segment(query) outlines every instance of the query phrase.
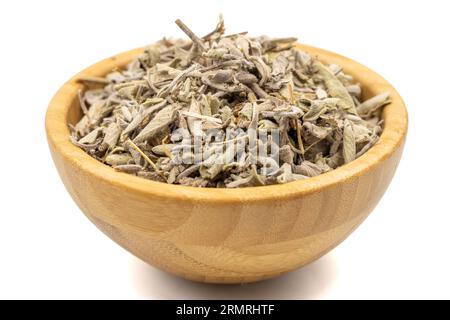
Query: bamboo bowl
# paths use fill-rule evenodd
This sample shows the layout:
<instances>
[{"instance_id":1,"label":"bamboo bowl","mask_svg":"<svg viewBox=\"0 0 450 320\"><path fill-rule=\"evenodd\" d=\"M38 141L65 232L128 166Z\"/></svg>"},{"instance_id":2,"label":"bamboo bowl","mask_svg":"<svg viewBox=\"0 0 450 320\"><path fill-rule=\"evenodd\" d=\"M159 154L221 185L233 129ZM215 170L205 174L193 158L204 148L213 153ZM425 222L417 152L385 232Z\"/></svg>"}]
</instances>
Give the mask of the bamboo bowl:
<instances>
[{"instance_id":1,"label":"bamboo bowl","mask_svg":"<svg viewBox=\"0 0 450 320\"><path fill-rule=\"evenodd\" d=\"M239 283L252 282L275 277L305 265L324 255L347 237L371 212L387 189L400 160L407 132L407 112L401 97L389 83L376 73L349 59L328 51L307 46L298 46L326 63L338 63L363 86L363 96L370 96L386 91L391 93L392 103L384 108L385 128L378 143L360 158L333 171L316 177L281 185L232 189L207 189L159 183L116 171L92 158L69 141L68 123L75 124L82 117L76 94L81 87L75 80L80 76L101 76L116 67L123 67L143 50L132 50L104 60L84 70L62 86L51 101L46 116L46 134L53 159L66 188L85 215L102 231L119 244L141 259L163 270L191 280L214 283Z\"/></svg>"}]
</instances>

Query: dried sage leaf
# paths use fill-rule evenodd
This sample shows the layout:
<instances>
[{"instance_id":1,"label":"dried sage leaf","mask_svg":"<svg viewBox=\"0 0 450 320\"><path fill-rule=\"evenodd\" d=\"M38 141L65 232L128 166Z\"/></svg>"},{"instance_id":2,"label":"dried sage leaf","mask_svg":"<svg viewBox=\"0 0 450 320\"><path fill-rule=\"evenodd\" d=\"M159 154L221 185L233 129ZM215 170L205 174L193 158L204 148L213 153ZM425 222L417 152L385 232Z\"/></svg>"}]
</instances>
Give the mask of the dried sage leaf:
<instances>
[{"instance_id":1,"label":"dried sage leaf","mask_svg":"<svg viewBox=\"0 0 450 320\"><path fill-rule=\"evenodd\" d=\"M355 137L351 121L345 120L344 123L343 145L343 155L345 163L352 161L356 158L356 146Z\"/></svg>"}]
</instances>

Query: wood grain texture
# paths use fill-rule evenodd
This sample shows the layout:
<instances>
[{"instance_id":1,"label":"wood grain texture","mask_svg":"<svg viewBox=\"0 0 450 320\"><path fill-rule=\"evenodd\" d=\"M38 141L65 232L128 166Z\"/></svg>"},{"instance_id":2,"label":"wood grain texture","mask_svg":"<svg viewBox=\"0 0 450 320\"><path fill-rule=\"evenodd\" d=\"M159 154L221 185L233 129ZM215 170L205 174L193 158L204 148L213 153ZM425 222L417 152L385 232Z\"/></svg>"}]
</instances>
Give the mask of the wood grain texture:
<instances>
[{"instance_id":1,"label":"wood grain texture","mask_svg":"<svg viewBox=\"0 0 450 320\"><path fill-rule=\"evenodd\" d=\"M378 143L360 158L331 172L315 177L282 185L255 187L240 189L205 189L155 182L118 172L92 158L83 151L70 143L68 123L75 124L80 117L80 109L76 98L78 89L82 87L75 80L80 76L102 76L115 67L122 67L138 55L143 49L133 50L105 60L88 68L67 82L55 95L49 106L46 117L46 129L50 150L59 173L67 189L80 208L97 227L119 244L140 258L161 269L191 280L216 283L240 283L257 281L277 276L302 266L320 257L344 240L369 214L376 205L390 183L400 159L407 131L407 112L400 96L390 84L371 70L349 59L327 51L307 46L298 46L326 62L339 64L363 86L363 95L367 97L386 91L391 93L392 103L384 109L385 128Z\"/></svg>"}]
</instances>

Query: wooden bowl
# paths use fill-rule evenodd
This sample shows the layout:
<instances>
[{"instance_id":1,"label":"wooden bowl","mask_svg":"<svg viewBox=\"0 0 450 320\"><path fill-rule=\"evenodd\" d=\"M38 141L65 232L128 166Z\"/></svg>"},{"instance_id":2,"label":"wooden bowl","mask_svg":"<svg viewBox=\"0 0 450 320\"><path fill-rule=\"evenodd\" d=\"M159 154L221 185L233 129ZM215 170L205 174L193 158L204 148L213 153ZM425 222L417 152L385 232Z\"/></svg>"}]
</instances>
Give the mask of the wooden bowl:
<instances>
[{"instance_id":1,"label":"wooden bowl","mask_svg":"<svg viewBox=\"0 0 450 320\"><path fill-rule=\"evenodd\" d=\"M367 97L386 91L391 93L392 103L385 107L383 114L385 128L378 143L360 158L333 171L316 177L280 185L231 189L209 189L160 183L118 172L92 158L69 141L68 124L76 124L81 115L76 93L82 86L75 81L80 76L103 76L115 67L123 67L140 53L142 49L132 50L104 60L84 70L62 86L51 101L46 116L46 129L49 146L56 166L67 189L80 208L97 227L123 247L150 264L178 276L197 281L215 283L241 283L258 281L280 275L305 265L322 256L344 240L371 212L389 185L401 157L407 131L407 111L401 98L394 88L380 76L367 68L349 59L331 52L307 46L298 46L326 63L338 63L363 86L363 96Z\"/></svg>"}]
</instances>

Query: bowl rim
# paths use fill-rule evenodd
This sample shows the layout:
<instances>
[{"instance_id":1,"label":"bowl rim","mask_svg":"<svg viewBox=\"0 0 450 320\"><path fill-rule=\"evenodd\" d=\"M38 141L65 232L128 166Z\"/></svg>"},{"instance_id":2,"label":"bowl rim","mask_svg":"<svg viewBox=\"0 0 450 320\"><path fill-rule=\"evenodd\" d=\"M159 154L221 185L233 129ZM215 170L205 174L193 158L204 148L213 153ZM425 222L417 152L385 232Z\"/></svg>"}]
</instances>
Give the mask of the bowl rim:
<instances>
[{"instance_id":1,"label":"bowl rim","mask_svg":"<svg viewBox=\"0 0 450 320\"><path fill-rule=\"evenodd\" d=\"M205 203L255 202L293 199L322 190L361 176L378 166L382 162L388 159L403 143L406 136L408 124L408 116L404 102L394 87L378 74L357 62L336 53L306 45L297 44L296 47L318 57L321 61L338 64L359 82L370 83L370 86L363 86L363 90L369 90L372 95L387 91L391 94L391 103L383 109L384 128L378 142L359 158L334 170L315 177L277 185L239 188L235 189L199 188L190 186L174 185L150 180L117 171L93 158L70 142L67 121L69 109L79 89L84 87L76 81L81 76L102 76L117 67L123 67L143 51L144 47L124 52L94 64L74 76L59 89L50 102L46 114L45 124L48 142L51 149L74 167L96 178L104 183L112 184L117 187L129 191L133 191L144 196L159 198L169 200L191 200Z\"/></svg>"}]
</instances>

